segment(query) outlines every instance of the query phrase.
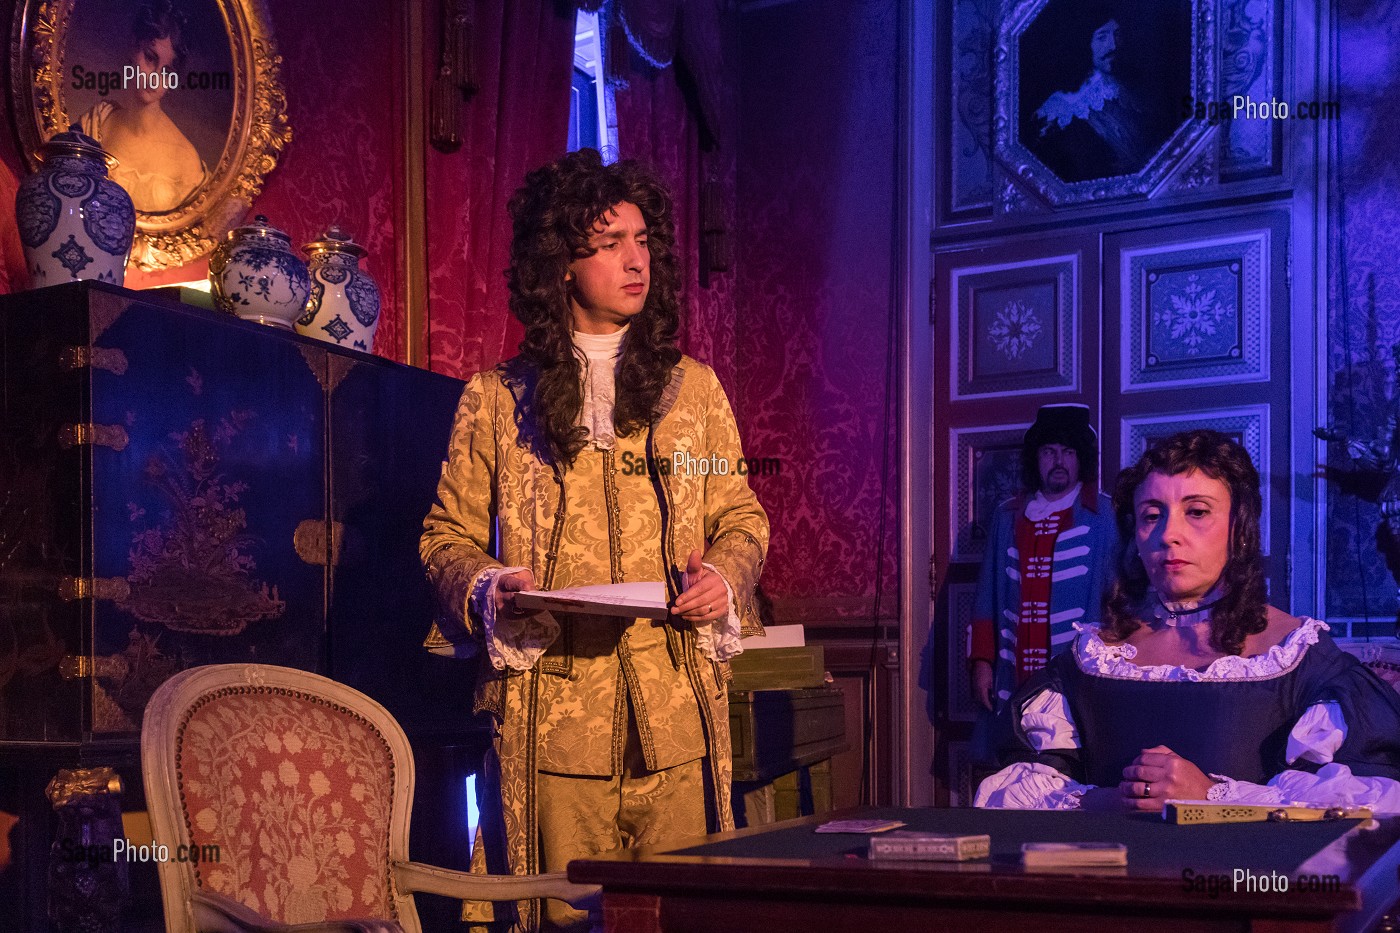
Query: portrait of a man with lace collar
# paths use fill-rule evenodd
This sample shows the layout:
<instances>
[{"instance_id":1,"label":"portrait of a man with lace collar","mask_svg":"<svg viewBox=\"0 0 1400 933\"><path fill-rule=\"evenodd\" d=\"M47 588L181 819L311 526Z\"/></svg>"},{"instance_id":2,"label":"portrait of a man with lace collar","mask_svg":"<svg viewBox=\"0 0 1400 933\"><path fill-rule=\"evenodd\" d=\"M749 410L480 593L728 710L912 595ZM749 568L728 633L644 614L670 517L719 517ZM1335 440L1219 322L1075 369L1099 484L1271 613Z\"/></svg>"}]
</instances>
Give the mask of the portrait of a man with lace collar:
<instances>
[{"instance_id":1,"label":"portrait of a man with lace collar","mask_svg":"<svg viewBox=\"0 0 1400 933\"><path fill-rule=\"evenodd\" d=\"M1120 3L1048 4L1022 36L1019 95L1022 143L1065 182L1077 182L1128 175L1142 170L1180 122L1182 97L1189 97L1191 14L1189 1L1147 6Z\"/></svg>"}]
</instances>

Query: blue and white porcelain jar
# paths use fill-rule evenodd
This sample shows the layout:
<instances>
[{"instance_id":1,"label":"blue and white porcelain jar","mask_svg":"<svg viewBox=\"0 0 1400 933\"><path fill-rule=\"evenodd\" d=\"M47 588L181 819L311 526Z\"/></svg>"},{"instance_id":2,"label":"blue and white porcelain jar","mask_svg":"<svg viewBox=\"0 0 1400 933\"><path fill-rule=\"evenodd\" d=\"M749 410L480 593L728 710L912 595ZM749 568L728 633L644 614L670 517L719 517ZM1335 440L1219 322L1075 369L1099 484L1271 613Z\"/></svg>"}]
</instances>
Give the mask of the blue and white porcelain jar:
<instances>
[{"instance_id":1,"label":"blue and white porcelain jar","mask_svg":"<svg viewBox=\"0 0 1400 933\"><path fill-rule=\"evenodd\" d=\"M121 286L135 231L135 210L129 194L108 176L108 165L116 163L94 139L75 130L56 134L35 153L41 167L20 184L16 198L16 215L32 288L82 280L96 280Z\"/></svg>"},{"instance_id":2,"label":"blue and white porcelain jar","mask_svg":"<svg viewBox=\"0 0 1400 933\"><path fill-rule=\"evenodd\" d=\"M368 273L360 268L359 262L368 252L335 224L319 237L302 248L308 254L311 279L311 295L304 314L296 323L296 332L366 352L372 351L381 305L380 290Z\"/></svg>"},{"instance_id":3,"label":"blue and white porcelain jar","mask_svg":"<svg viewBox=\"0 0 1400 933\"><path fill-rule=\"evenodd\" d=\"M292 251L290 238L282 231L270 226L266 217L258 214L252 224L234 228L212 253L209 264L209 277L216 306L243 319L290 330L297 319L303 315L311 287L306 264Z\"/></svg>"}]
</instances>

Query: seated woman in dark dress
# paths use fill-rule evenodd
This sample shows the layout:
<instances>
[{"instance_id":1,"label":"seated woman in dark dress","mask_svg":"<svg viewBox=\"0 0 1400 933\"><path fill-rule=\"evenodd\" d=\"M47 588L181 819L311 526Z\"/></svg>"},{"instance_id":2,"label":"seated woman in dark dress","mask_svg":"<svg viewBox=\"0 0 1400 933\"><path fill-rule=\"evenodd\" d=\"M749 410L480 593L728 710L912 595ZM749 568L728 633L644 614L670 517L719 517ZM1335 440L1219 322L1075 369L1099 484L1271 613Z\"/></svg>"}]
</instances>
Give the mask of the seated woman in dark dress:
<instances>
[{"instance_id":1,"label":"seated woman in dark dress","mask_svg":"<svg viewBox=\"0 0 1400 933\"><path fill-rule=\"evenodd\" d=\"M1101 628L1084 627L1073 643L1019 690L1008 707L1017 761L981 782L976 806L1010 808L1159 810L1166 799L1325 806L1366 805L1379 812L1400 813L1400 695L1329 639L1325 622L1292 616L1267 605L1260 542L1261 499L1258 474L1243 448L1218 431L1180 432L1150 451L1119 477L1113 501L1126 545L1121 575L1108 599Z\"/></svg>"}]
</instances>

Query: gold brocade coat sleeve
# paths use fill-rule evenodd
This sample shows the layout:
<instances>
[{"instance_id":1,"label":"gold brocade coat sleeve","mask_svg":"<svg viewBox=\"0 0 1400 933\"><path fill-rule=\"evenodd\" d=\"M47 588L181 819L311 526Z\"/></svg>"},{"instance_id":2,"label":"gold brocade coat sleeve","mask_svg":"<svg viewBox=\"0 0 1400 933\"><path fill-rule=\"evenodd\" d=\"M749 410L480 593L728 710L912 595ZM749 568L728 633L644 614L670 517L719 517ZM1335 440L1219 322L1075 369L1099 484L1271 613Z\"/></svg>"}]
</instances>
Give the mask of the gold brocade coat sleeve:
<instances>
[{"instance_id":1,"label":"gold brocade coat sleeve","mask_svg":"<svg viewBox=\"0 0 1400 933\"><path fill-rule=\"evenodd\" d=\"M428 514L420 544L420 558L437 593L442 614L425 643L429 649L463 644L481 636L467 609L472 583L482 571L502 565L491 556L491 531L496 503L493 493L497 471L496 428L493 415L499 407L493 390L499 385L494 373L481 373L471 379L460 398L449 443L448 454L438 488L438 500Z\"/></svg>"}]
</instances>

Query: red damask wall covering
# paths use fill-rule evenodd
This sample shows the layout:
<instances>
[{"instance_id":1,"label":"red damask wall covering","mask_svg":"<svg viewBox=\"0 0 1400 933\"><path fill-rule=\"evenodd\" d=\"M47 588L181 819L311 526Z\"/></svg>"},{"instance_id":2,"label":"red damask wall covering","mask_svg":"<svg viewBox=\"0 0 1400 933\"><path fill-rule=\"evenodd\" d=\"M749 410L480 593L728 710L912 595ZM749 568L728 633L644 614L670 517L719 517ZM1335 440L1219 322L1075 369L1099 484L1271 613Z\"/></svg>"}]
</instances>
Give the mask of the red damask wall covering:
<instances>
[{"instance_id":1,"label":"red damask wall covering","mask_svg":"<svg viewBox=\"0 0 1400 933\"><path fill-rule=\"evenodd\" d=\"M883 583L880 617L894 619L898 587L899 479L890 474L882 499L882 459L887 449L891 466L898 461L895 411L884 404L896 256L897 5L895 0L806 0L757 10L742 17L741 134L738 161L738 383L740 426L748 457L778 457L782 473L751 480L773 523L773 544L762 582L784 616L810 624L873 618L877 583ZM876 567L884 512L883 565Z\"/></svg>"}]
</instances>

